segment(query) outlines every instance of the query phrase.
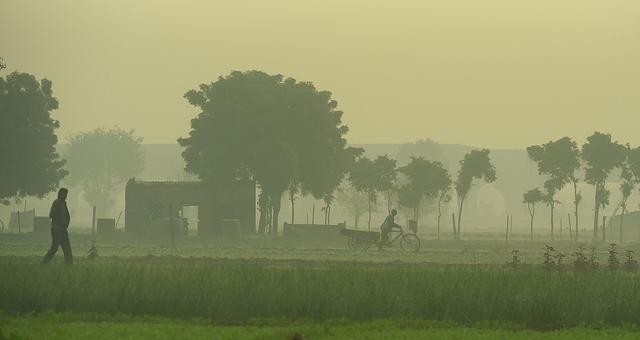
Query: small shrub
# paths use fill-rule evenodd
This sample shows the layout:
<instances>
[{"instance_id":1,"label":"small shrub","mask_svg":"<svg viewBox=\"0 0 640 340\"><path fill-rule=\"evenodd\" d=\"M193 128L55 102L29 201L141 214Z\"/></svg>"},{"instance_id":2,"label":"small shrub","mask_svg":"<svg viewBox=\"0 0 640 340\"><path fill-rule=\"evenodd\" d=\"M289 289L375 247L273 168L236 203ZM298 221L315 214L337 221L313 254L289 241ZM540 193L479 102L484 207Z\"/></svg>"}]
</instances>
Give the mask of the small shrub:
<instances>
[{"instance_id":1,"label":"small shrub","mask_svg":"<svg viewBox=\"0 0 640 340\"><path fill-rule=\"evenodd\" d=\"M91 240L91 245L88 252L88 259L94 260L95 259L99 256L98 253L95 240Z\"/></svg>"},{"instance_id":2,"label":"small shrub","mask_svg":"<svg viewBox=\"0 0 640 340\"><path fill-rule=\"evenodd\" d=\"M618 252L616 248L616 244L612 242L609 246L608 254L608 268L611 270L616 270L620 267L620 262L618 256Z\"/></svg>"},{"instance_id":3,"label":"small shrub","mask_svg":"<svg viewBox=\"0 0 640 340\"><path fill-rule=\"evenodd\" d=\"M587 257L586 252L585 254L586 248L581 245L578 249L573 255L575 258L574 263L574 267L578 270L587 270L595 268L594 263L597 267L597 263L595 257L595 248L592 248L592 252L591 257Z\"/></svg>"},{"instance_id":4,"label":"small shrub","mask_svg":"<svg viewBox=\"0 0 640 340\"><path fill-rule=\"evenodd\" d=\"M509 261L509 264L512 268L513 270L517 270L518 267L521 262L520 257L520 251L518 250L512 250L511 255L512 253L512 258L510 263Z\"/></svg>"},{"instance_id":5,"label":"small shrub","mask_svg":"<svg viewBox=\"0 0 640 340\"><path fill-rule=\"evenodd\" d=\"M632 250L626 250L625 254L625 258L624 267L626 271L630 271L632 272L637 270L638 266L638 262L634 257L634 251Z\"/></svg>"},{"instance_id":6,"label":"small shrub","mask_svg":"<svg viewBox=\"0 0 640 340\"><path fill-rule=\"evenodd\" d=\"M552 270L556 268L557 264L557 255L555 250L552 246L546 245L545 246L545 251L543 254L544 261L543 262L543 268L547 270Z\"/></svg>"},{"instance_id":7,"label":"small shrub","mask_svg":"<svg viewBox=\"0 0 640 340\"><path fill-rule=\"evenodd\" d=\"M589 257L589 266L593 269L597 268L598 264L597 259L596 249L597 248L593 247L591 249L590 259Z\"/></svg>"},{"instance_id":8,"label":"small shrub","mask_svg":"<svg viewBox=\"0 0 640 340\"><path fill-rule=\"evenodd\" d=\"M559 269L563 267L564 266L563 261L563 260L566 256L561 252L556 252L554 257L556 262L556 267Z\"/></svg>"}]
</instances>

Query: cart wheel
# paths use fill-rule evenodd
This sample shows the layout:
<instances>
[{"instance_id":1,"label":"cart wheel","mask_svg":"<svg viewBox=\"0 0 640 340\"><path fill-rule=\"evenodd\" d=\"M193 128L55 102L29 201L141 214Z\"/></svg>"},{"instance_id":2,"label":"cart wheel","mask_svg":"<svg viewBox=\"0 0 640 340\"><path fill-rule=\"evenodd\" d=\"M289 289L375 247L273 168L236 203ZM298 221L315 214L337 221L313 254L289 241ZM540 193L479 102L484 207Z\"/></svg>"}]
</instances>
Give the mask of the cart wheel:
<instances>
[{"instance_id":1,"label":"cart wheel","mask_svg":"<svg viewBox=\"0 0 640 340\"><path fill-rule=\"evenodd\" d=\"M401 248L405 251L410 251L417 252L420 248L420 239L414 234L406 234L401 238L400 243Z\"/></svg>"},{"instance_id":2,"label":"cart wheel","mask_svg":"<svg viewBox=\"0 0 640 340\"><path fill-rule=\"evenodd\" d=\"M362 240L360 240L359 249L359 250L363 251L367 251L370 248L371 244L370 242Z\"/></svg>"},{"instance_id":3,"label":"cart wheel","mask_svg":"<svg viewBox=\"0 0 640 340\"><path fill-rule=\"evenodd\" d=\"M357 239L356 239L353 237L348 237L347 240L347 245L348 249L352 250L356 250L357 248Z\"/></svg>"}]
</instances>

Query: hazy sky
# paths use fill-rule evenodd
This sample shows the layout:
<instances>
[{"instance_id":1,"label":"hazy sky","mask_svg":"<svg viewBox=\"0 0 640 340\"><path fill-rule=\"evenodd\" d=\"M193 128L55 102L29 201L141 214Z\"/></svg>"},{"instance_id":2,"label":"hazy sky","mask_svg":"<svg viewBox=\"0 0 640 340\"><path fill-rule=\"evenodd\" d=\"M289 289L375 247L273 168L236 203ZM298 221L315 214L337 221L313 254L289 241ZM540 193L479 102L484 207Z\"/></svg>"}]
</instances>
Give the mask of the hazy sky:
<instances>
[{"instance_id":1,"label":"hazy sky","mask_svg":"<svg viewBox=\"0 0 640 340\"><path fill-rule=\"evenodd\" d=\"M63 137L99 126L118 126L135 129L149 143L171 143L188 132L190 118L197 112L181 97L188 90L234 70L258 69L313 82L320 89L332 91L350 128L349 141L355 143L381 143L404 142L426 137L445 143L458 143L492 147L521 147L566 135L582 139L596 129L612 133L618 140L640 145L640 0L461 0L411 1L335 0L131 1L54 1L0 0L0 54L8 65L8 71L23 70L52 80L61 105L55 116L63 124L58 134Z\"/></svg>"}]
</instances>

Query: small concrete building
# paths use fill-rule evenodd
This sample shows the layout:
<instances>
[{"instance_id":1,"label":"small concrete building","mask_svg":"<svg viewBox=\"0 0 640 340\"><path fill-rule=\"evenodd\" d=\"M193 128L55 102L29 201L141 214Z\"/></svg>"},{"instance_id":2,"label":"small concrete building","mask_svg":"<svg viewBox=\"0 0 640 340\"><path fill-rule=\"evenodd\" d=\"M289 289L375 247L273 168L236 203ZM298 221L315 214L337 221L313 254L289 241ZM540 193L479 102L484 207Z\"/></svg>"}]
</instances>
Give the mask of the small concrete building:
<instances>
[{"instance_id":1,"label":"small concrete building","mask_svg":"<svg viewBox=\"0 0 640 340\"><path fill-rule=\"evenodd\" d=\"M625 214L623 222L623 237L625 241L632 241L636 242L640 241L640 211L633 211ZM607 232L612 239L617 240L619 236L620 228L620 215L615 215L607 222L608 228Z\"/></svg>"},{"instance_id":2,"label":"small concrete building","mask_svg":"<svg viewBox=\"0 0 640 340\"><path fill-rule=\"evenodd\" d=\"M244 234L255 233L256 217L256 187L253 181L240 181L217 188L212 187L201 182L141 181L132 179L127 182L125 193L125 232L141 235L164 233L171 230L170 225L177 229L183 229L187 220L184 216L184 212L187 207L196 211L196 225L188 225L189 229L196 230L199 236L213 236L229 234ZM227 230L230 226L237 230Z\"/></svg>"}]
</instances>

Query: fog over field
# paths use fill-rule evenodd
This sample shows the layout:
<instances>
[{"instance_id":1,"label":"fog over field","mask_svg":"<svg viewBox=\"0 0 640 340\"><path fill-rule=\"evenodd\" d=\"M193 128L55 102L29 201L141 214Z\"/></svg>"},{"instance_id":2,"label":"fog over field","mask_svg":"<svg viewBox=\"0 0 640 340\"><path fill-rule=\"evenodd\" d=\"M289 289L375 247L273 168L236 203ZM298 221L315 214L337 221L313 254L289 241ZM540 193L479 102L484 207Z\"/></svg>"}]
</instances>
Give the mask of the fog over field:
<instances>
[{"instance_id":1,"label":"fog over field","mask_svg":"<svg viewBox=\"0 0 640 340\"><path fill-rule=\"evenodd\" d=\"M640 133L640 95L640 2L628 0L551 0L317 1L281 0L154 1L0 0L0 339L640 339Z\"/></svg>"}]
</instances>

